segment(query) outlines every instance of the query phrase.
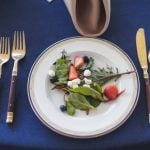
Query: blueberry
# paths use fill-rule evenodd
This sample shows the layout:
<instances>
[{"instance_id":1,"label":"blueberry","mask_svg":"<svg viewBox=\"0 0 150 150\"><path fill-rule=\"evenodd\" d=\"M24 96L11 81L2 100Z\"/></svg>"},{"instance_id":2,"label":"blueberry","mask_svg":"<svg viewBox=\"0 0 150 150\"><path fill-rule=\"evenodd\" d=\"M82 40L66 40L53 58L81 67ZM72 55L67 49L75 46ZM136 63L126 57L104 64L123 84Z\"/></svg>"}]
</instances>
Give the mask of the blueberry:
<instances>
[{"instance_id":1,"label":"blueberry","mask_svg":"<svg viewBox=\"0 0 150 150\"><path fill-rule=\"evenodd\" d=\"M51 78L50 81L52 83L54 83L58 81L57 77L55 76Z\"/></svg>"},{"instance_id":2,"label":"blueberry","mask_svg":"<svg viewBox=\"0 0 150 150\"><path fill-rule=\"evenodd\" d=\"M60 109L62 112L67 111L67 107L65 105L61 105L60 108Z\"/></svg>"},{"instance_id":3,"label":"blueberry","mask_svg":"<svg viewBox=\"0 0 150 150\"><path fill-rule=\"evenodd\" d=\"M83 59L85 63L89 63L89 59L88 56L84 56Z\"/></svg>"}]
</instances>

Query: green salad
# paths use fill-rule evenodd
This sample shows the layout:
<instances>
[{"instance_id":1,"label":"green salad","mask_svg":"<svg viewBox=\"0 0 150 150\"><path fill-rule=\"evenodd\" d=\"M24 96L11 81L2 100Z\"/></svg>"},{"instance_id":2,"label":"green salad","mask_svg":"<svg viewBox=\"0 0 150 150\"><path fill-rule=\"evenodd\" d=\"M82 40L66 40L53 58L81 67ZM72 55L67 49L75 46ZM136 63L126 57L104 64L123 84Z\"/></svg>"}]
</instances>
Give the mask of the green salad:
<instances>
[{"instance_id":1,"label":"green salad","mask_svg":"<svg viewBox=\"0 0 150 150\"><path fill-rule=\"evenodd\" d=\"M116 100L119 96L125 92L125 88L124 90L120 91L115 83L109 85L109 83L104 89L103 87L108 81L112 80L116 81L121 75L133 73L135 71L128 71L121 73L120 74L118 68L113 69L115 68L108 66L101 68L93 69L94 63L94 58L93 58L89 56L75 56L72 61L71 57L67 56L66 50L65 52L63 49L61 57L56 60L53 64L54 65L53 70L49 68L48 75L49 73L50 82L55 86L51 89L58 89L64 91L64 104L66 105L61 105L60 108L61 111L67 113L67 114L72 116L76 114L76 110L78 110L85 111L87 115L91 111L89 110L94 109L104 102L108 102L114 100Z\"/></svg>"}]
</instances>

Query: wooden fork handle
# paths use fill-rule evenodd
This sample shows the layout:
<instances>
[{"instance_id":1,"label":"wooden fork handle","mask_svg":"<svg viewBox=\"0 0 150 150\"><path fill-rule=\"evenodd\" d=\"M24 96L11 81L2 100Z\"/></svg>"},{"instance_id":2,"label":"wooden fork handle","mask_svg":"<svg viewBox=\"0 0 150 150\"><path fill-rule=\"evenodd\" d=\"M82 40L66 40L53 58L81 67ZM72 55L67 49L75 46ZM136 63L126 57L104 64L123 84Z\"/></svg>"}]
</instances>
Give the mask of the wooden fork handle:
<instances>
[{"instance_id":1,"label":"wooden fork handle","mask_svg":"<svg viewBox=\"0 0 150 150\"><path fill-rule=\"evenodd\" d=\"M13 75L12 75L10 87L9 96L8 103L7 114L6 123L12 123L13 121L14 112L15 100L16 86L16 82L17 76Z\"/></svg>"}]
</instances>

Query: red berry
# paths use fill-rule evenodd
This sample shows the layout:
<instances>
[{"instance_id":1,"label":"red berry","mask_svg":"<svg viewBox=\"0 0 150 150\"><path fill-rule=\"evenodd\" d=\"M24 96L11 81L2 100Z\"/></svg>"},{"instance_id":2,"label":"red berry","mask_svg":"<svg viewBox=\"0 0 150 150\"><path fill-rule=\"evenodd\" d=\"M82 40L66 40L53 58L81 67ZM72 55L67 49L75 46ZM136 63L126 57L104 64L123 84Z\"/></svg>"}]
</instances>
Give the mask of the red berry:
<instances>
[{"instance_id":1,"label":"red berry","mask_svg":"<svg viewBox=\"0 0 150 150\"><path fill-rule=\"evenodd\" d=\"M119 92L117 86L113 84L114 85L111 85L107 86L104 90L104 94L108 99L109 100L115 100L116 99L125 92L125 89Z\"/></svg>"},{"instance_id":2,"label":"red berry","mask_svg":"<svg viewBox=\"0 0 150 150\"><path fill-rule=\"evenodd\" d=\"M118 94L118 89L116 85L111 85L107 86L104 90L104 94L109 100L113 100L117 98Z\"/></svg>"}]
</instances>

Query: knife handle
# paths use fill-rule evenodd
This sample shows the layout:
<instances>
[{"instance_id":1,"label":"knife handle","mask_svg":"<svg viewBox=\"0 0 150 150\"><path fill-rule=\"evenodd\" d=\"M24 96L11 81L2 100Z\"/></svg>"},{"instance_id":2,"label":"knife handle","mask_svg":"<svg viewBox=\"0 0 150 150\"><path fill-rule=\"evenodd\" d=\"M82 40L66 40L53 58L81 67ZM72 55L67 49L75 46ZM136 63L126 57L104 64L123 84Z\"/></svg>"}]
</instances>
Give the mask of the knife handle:
<instances>
[{"instance_id":1,"label":"knife handle","mask_svg":"<svg viewBox=\"0 0 150 150\"><path fill-rule=\"evenodd\" d=\"M150 120L150 85L149 78L146 78L145 81L146 89L146 93L147 103L149 116L149 122Z\"/></svg>"},{"instance_id":2,"label":"knife handle","mask_svg":"<svg viewBox=\"0 0 150 150\"><path fill-rule=\"evenodd\" d=\"M14 114L15 102L15 98L16 86L16 82L17 76L12 75L10 87L9 97L8 104L7 114L6 123L12 123L13 121Z\"/></svg>"}]
</instances>

